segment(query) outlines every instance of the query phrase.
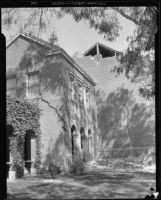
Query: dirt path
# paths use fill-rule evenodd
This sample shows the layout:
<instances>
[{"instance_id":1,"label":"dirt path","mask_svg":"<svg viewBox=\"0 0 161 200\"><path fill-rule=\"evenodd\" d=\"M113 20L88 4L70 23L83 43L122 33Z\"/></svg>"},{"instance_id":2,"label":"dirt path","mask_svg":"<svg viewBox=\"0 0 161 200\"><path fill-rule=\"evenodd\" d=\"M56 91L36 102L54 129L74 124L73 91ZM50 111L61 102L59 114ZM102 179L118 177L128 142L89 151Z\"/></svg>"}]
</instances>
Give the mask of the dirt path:
<instances>
[{"instance_id":1,"label":"dirt path","mask_svg":"<svg viewBox=\"0 0 161 200\"><path fill-rule=\"evenodd\" d=\"M8 187L8 197L14 196L18 199L79 199L92 199L127 198L143 198L150 192L148 187L150 183L155 184L155 174L149 173L138 172L132 173L128 172L123 172L116 170L103 170L98 169L98 170L89 171L88 173L82 176L66 176L58 177L52 180L46 179L42 179L31 177L21 179L14 182L9 181L7 185Z\"/></svg>"}]
</instances>

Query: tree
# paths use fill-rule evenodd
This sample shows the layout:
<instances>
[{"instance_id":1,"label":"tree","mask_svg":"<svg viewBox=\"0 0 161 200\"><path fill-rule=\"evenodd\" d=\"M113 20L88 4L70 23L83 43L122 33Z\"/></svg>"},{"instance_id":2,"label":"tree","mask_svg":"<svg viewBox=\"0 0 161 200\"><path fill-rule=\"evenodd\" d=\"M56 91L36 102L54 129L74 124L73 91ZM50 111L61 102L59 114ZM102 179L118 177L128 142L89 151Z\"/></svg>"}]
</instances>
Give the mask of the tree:
<instances>
[{"instance_id":1,"label":"tree","mask_svg":"<svg viewBox=\"0 0 161 200\"><path fill-rule=\"evenodd\" d=\"M109 7L99 8L101 7L93 8L68 8L64 7L66 8L61 8L62 12L72 15L76 22L78 22L81 20L85 20L89 22L90 26L96 29L98 33L103 34L105 39L109 41L113 41L117 37L119 36L119 32L121 28L119 24L118 15L119 14L128 20L132 21L136 26L133 35L128 37L127 39L130 43L126 51L121 55L118 58L120 65L115 67L114 70L119 74L125 72L126 77L131 79L131 81L140 83L142 85L139 89L140 94L145 97L150 97L154 96L155 92L154 84L155 80L155 65L154 61L155 43L155 37L157 30L157 13L160 11L155 7ZM130 72L134 72L132 73L132 77L130 77Z\"/></svg>"},{"instance_id":2,"label":"tree","mask_svg":"<svg viewBox=\"0 0 161 200\"><path fill-rule=\"evenodd\" d=\"M13 30L12 29L12 27L15 31L15 27L18 32L21 31L28 32L28 33L36 35L37 37L41 37L42 33L46 33L45 34L49 32L49 29L51 29L50 32L51 37L55 38L54 41L57 41L57 38L55 30L51 24L51 19L55 17L55 16L60 17L59 11L57 9L53 8L3 8L1 14L2 12L2 28L10 30L9 29Z\"/></svg>"},{"instance_id":3,"label":"tree","mask_svg":"<svg viewBox=\"0 0 161 200\"><path fill-rule=\"evenodd\" d=\"M9 26L13 24L18 24L20 29L32 33L39 35L50 27L50 21L55 17L62 18L66 13L72 16L76 22L83 20L89 22L90 27L95 29L99 34L102 34L105 40L112 41L116 39L119 35L119 32L121 29L118 16L119 14L128 20L132 21L136 26L133 35L128 37L129 45L126 52L122 53L118 58L120 65L114 68L114 69L118 74L124 72L126 76L132 80L141 84L139 91L145 97L150 97L154 96L155 92L154 88L155 76L154 51L155 53L155 35L157 31L157 15L160 11L155 7L61 7L60 9L56 8L26 8L20 9L18 8L2 9L2 25ZM26 17L23 23L18 19L26 12ZM134 73L131 78L130 73L130 72Z\"/></svg>"}]
</instances>

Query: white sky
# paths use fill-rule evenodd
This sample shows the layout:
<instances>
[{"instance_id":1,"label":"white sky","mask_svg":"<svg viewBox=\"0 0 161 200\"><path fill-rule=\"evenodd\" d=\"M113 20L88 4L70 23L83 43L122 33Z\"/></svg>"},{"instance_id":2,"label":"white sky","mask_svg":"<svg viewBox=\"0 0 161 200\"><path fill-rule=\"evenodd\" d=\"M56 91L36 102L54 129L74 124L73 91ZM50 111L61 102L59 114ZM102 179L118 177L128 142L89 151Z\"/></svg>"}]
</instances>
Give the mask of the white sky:
<instances>
[{"instance_id":1,"label":"white sky","mask_svg":"<svg viewBox=\"0 0 161 200\"><path fill-rule=\"evenodd\" d=\"M79 51L81 53L85 52L85 51L91 47L94 43L99 42L116 50L121 51L125 50L127 47L128 43L126 40L127 36L132 35L133 31L135 27L134 23L126 19L120 15L119 16L118 14L121 25L123 28L120 32L120 36L115 40L117 41L109 42L103 39L103 35L97 34L97 31L93 29L89 28L89 23L85 21L81 21L77 24L72 17L66 14L63 18L59 19L52 19L49 29L51 29L41 37L46 40L48 36L49 38L49 32L52 30L54 25L54 30L56 31L58 39L58 43L71 57L75 52ZM7 40L12 38L12 36L16 34L17 30L15 26L13 29L13 27L9 30L7 30L2 27L2 31L5 35Z\"/></svg>"},{"instance_id":2,"label":"white sky","mask_svg":"<svg viewBox=\"0 0 161 200\"><path fill-rule=\"evenodd\" d=\"M72 17L70 16L65 16L62 20L56 21L56 29L58 37L58 41L60 45L61 46L71 55L73 55L77 50L81 53L85 52L85 51L91 47L94 43L99 42L112 48L119 51L122 51L126 49L128 44L126 40L126 36L132 35L134 28L135 27L133 22L131 22L120 16L119 18L121 23L121 25L123 28L119 36L116 41L110 42L107 41L103 39L103 35L98 34L96 30L89 28L89 24L87 22L83 21L76 23Z\"/></svg>"},{"instance_id":3,"label":"white sky","mask_svg":"<svg viewBox=\"0 0 161 200\"><path fill-rule=\"evenodd\" d=\"M115 40L117 41L109 42L103 39L103 35L97 34L97 31L93 29L89 28L89 23L85 21L81 21L77 24L72 17L66 14L63 18L59 19L54 18L50 21L50 25L48 31L44 34L42 35L42 39L47 40L53 30L53 28L56 32L58 39L58 43L71 57L74 53L78 52L83 53L93 45L94 43L99 42L114 49L119 51L123 51L127 48L128 44L126 40L127 36L133 35L133 31L135 27L134 23L126 19L120 15L118 15L122 29L120 32L120 36ZM2 32L6 37L7 41L12 39L17 33L18 29L15 25L10 29L5 29L2 25ZM21 21L25 17L25 13L23 17L22 15Z\"/></svg>"}]
</instances>

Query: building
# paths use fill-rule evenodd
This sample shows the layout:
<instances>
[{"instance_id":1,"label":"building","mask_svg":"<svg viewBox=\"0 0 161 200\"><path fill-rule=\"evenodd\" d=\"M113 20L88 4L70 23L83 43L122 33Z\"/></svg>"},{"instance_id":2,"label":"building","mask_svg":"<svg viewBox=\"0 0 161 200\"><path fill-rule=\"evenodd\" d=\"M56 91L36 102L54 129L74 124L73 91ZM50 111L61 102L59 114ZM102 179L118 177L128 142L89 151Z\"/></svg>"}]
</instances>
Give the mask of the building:
<instances>
[{"instance_id":1,"label":"building","mask_svg":"<svg viewBox=\"0 0 161 200\"><path fill-rule=\"evenodd\" d=\"M111 93L109 92L115 91L118 87L122 86L120 84L125 85L125 87L133 87L134 90L134 88L130 81L126 78L124 74L119 74L121 75L116 78L116 73L112 72L113 68L118 65L117 57L122 52L117 51L97 42L91 47L87 50L81 55L77 53L73 56L73 58L93 79L97 84L96 85L96 90L99 90L104 92L106 97Z\"/></svg>"},{"instance_id":2,"label":"building","mask_svg":"<svg viewBox=\"0 0 161 200\"><path fill-rule=\"evenodd\" d=\"M97 160L99 157L114 158L116 154L119 158L124 156L127 157L133 155L140 155L143 153L151 157L147 152L152 150L153 154L155 151L155 106L153 100L147 100L139 95L138 89L144 85L141 83L131 82L131 79L126 78L124 73L122 73L118 76L116 72L113 71L115 67L119 64L117 58L120 54L120 52L106 46L97 42L82 54L78 52L72 57L93 79L96 83L95 92L96 90L95 96L97 107L97 121L98 125L97 138ZM133 148L133 152L131 154L131 148Z\"/></svg>"},{"instance_id":3,"label":"building","mask_svg":"<svg viewBox=\"0 0 161 200\"><path fill-rule=\"evenodd\" d=\"M62 164L64 162L64 158L75 154L78 149L87 160L94 159L96 154L96 134L97 122L95 100L95 83L91 77L61 48L57 46L51 46L51 44L31 35L20 33L7 45L6 54L7 96L15 97L21 101L25 101L33 105L37 105L40 111L40 117L39 119L41 135L41 160L43 164L49 160L56 160ZM34 163L37 151L35 141L34 139L28 138L24 148L27 153L25 157L26 161ZM14 159L12 154L9 159ZM7 124L8 128L11 124Z\"/></svg>"}]
</instances>

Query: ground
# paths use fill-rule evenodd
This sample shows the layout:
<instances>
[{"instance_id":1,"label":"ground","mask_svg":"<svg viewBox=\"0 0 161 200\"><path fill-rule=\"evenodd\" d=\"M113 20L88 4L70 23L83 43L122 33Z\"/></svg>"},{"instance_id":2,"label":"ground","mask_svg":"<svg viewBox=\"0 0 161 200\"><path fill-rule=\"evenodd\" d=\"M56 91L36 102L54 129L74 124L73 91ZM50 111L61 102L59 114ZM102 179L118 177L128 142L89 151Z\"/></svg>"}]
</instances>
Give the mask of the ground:
<instances>
[{"instance_id":1,"label":"ground","mask_svg":"<svg viewBox=\"0 0 161 200\"><path fill-rule=\"evenodd\" d=\"M144 198L149 192L149 184L155 184L155 173L135 172L131 172L119 170L115 169L116 170L110 169L95 169L87 172L82 176L67 175L59 176L52 180L35 177L28 177L14 181L8 181L7 185L8 189L7 194L8 192L8 199L12 199L13 196L15 200L16 199L29 199L27 200L34 199L93 199L126 198L131 199L140 198Z\"/></svg>"}]
</instances>

